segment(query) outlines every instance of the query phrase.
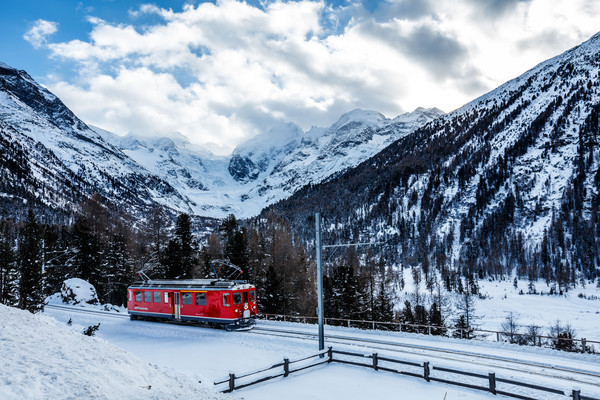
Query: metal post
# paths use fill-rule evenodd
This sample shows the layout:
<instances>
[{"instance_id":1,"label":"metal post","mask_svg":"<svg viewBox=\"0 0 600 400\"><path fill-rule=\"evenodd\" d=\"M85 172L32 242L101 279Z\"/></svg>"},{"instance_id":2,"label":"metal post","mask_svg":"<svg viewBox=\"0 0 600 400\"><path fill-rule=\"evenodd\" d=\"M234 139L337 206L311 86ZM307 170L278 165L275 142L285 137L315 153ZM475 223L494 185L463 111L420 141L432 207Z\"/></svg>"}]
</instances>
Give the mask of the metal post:
<instances>
[{"instance_id":1,"label":"metal post","mask_svg":"<svg viewBox=\"0 0 600 400\"><path fill-rule=\"evenodd\" d=\"M430 380L430 369L429 362L424 362L424 366L423 364L424 370L424 378L428 383Z\"/></svg>"},{"instance_id":2,"label":"metal post","mask_svg":"<svg viewBox=\"0 0 600 400\"><path fill-rule=\"evenodd\" d=\"M318 295L318 324L319 346L319 351L324 350L324 319L323 296L323 277L322 254L321 227L321 216L318 211L315 215L316 241L316 251L317 273Z\"/></svg>"},{"instance_id":3,"label":"metal post","mask_svg":"<svg viewBox=\"0 0 600 400\"><path fill-rule=\"evenodd\" d=\"M580 390L573 390L572 392L572 396L573 400L579 400L581 399Z\"/></svg>"},{"instance_id":4,"label":"metal post","mask_svg":"<svg viewBox=\"0 0 600 400\"><path fill-rule=\"evenodd\" d=\"M378 368L378 353L373 353L372 357L373 359L373 367L377 372Z\"/></svg>"}]
</instances>

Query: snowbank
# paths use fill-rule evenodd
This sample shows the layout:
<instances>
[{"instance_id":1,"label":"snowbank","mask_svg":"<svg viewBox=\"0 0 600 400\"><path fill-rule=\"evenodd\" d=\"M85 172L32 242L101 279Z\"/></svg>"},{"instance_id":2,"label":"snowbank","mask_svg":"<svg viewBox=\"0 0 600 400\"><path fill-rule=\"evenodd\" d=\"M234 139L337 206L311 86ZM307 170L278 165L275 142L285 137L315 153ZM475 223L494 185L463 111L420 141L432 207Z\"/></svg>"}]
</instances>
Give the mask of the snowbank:
<instances>
[{"instance_id":1,"label":"snowbank","mask_svg":"<svg viewBox=\"0 0 600 400\"><path fill-rule=\"evenodd\" d=\"M63 303L78 304L84 302L90 304L97 304L98 300L95 287L86 281L78 278L72 278L64 281L60 292Z\"/></svg>"},{"instance_id":2,"label":"snowbank","mask_svg":"<svg viewBox=\"0 0 600 400\"><path fill-rule=\"evenodd\" d=\"M172 399L176 398L213 399L224 399L224 395L216 394L190 376L152 365L133 355L98 338L85 336L69 329L51 318L0 305L0 399L6 400L19 399L60 399L71 398L94 399Z\"/></svg>"}]
</instances>

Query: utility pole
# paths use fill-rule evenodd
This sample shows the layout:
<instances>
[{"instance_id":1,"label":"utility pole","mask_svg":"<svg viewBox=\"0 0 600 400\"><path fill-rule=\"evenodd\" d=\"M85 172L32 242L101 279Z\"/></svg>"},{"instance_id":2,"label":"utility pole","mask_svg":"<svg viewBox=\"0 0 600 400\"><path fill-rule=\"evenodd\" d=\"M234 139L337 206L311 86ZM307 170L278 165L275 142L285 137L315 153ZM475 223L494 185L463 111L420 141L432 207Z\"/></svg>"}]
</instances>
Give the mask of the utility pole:
<instances>
[{"instance_id":1,"label":"utility pole","mask_svg":"<svg viewBox=\"0 0 600 400\"><path fill-rule=\"evenodd\" d=\"M318 315L318 325L319 347L319 351L324 350L324 318L323 295L323 277L322 254L321 229L321 216L318 211L315 215L316 241L316 253L318 297L318 307L317 311Z\"/></svg>"},{"instance_id":2,"label":"utility pole","mask_svg":"<svg viewBox=\"0 0 600 400\"><path fill-rule=\"evenodd\" d=\"M318 305L317 313L318 315L318 325L319 347L319 352L325 349L324 337L324 317L323 294L323 276L322 253L322 248L328 248L349 247L358 246L381 245L385 244L384 242L366 243L342 244L322 246L321 216L319 212L315 213L316 251L317 275Z\"/></svg>"}]
</instances>

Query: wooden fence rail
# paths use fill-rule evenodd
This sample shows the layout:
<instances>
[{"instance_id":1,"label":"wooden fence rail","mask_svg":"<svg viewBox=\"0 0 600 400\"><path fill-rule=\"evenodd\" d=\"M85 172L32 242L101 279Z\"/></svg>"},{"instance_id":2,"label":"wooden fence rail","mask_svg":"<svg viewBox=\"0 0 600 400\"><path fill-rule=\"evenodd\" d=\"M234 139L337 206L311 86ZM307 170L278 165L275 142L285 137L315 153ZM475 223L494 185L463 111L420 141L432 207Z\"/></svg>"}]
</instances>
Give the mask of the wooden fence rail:
<instances>
[{"instance_id":1,"label":"wooden fence rail","mask_svg":"<svg viewBox=\"0 0 600 400\"><path fill-rule=\"evenodd\" d=\"M493 371L485 374L432 365L428 361L420 363L381 356L377 353L366 354L337 350L330 347L326 350L294 361L285 358L282 362L267 368L237 376L231 372L228 379L213 383L218 386L228 382L228 388L221 391L226 393L280 377L287 377L292 373L325 364L338 363L362 367L424 379L428 382L438 382L502 395L523 400L531 400L541 399L545 397L533 397L498 389L498 383L527 388L536 391L571 397L575 400L600 400L600 399L581 395L580 389L567 394L563 390L497 377ZM443 373L482 379L486 384L476 384L455 379L447 379L432 375L432 371L438 371ZM248 383L238 384L237 380L269 371L280 367L284 369L273 375L262 376L255 380ZM396 369L381 365L382 362L408 366L416 369L411 371ZM317 358L322 360L294 369L289 368L293 364ZM364 359L370 359L370 363L364 363Z\"/></svg>"},{"instance_id":2,"label":"wooden fence rail","mask_svg":"<svg viewBox=\"0 0 600 400\"><path fill-rule=\"evenodd\" d=\"M374 330L382 327L387 330L392 330L410 333L434 334L437 332L456 332L462 339L466 332L460 329L444 326L413 324L409 324L398 322L389 322L358 320L335 318L325 318L324 324L332 325L331 322L339 322L333 326L362 327L367 327ZM581 352L585 352L589 344L600 344L600 340L590 340L586 338L568 338L539 335L534 336L526 333L496 331L492 330L478 329L473 329L472 332L486 334L495 334L496 341L501 341L501 338L511 338L515 337L532 338L534 343L538 346L542 346L542 339L548 340L560 344L571 342L574 346L579 343ZM317 324L317 317L303 316L297 316L273 314L260 314L258 318L288 322L313 323Z\"/></svg>"}]
</instances>

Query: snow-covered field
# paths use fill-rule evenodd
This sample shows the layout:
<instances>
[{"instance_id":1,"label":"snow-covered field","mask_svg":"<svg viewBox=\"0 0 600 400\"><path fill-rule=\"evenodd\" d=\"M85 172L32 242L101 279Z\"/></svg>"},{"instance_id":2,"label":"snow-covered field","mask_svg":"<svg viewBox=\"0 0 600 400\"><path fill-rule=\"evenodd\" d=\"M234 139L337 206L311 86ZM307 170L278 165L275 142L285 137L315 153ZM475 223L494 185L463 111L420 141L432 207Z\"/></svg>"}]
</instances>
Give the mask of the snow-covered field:
<instances>
[{"instance_id":1,"label":"snow-covered field","mask_svg":"<svg viewBox=\"0 0 600 400\"><path fill-rule=\"evenodd\" d=\"M534 287L537 294L528 294L528 289L529 282L525 280L518 281L515 289L513 278L501 281L485 279L478 281L479 289L482 298L476 298L474 305L474 323L477 329L495 331L503 331L502 326L509 312L512 312L521 327L519 331L525 333L526 327L533 324L541 327L541 335L549 335L549 328L559 320L562 327L569 323L574 330L576 339L584 338L591 340L600 341L600 290L595 283L589 283L584 286L580 284L562 295L548 295L550 288L544 281L534 281ZM447 325L452 325L457 315L457 304L459 300L456 294L445 294L445 312ZM406 283L405 290L400 294L399 311L405 299L411 301L414 307L415 286L408 270L404 270L404 278ZM427 310L432 300L430 292L425 289L425 284L421 282L419 291ZM496 340L496 334L488 334L487 340ZM596 351L600 353L600 345L596 345Z\"/></svg>"},{"instance_id":2,"label":"snow-covered field","mask_svg":"<svg viewBox=\"0 0 600 400\"><path fill-rule=\"evenodd\" d=\"M278 363L285 357L293 360L316 353L317 341L260 335L255 332L228 332L213 329L129 320L121 317L77 313L72 311L48 308L44 314L55 318L59 325L71 319L79 332L85 326L101 323L97 336L152 364L164 368L172 374L189 377L191 382L201 381L208 388L213 388L212 382L226 379L229 372L240 374ZM497 398L488 393L436 383L426 383L423 379L407 377L363 368L334 364L320 367L234 392L233 396L245 399L328 399L345 398L349 400L404 395L430 399L474 399ZM472 342L446 338L433 338L422 335L365 331L354 329L326 327L326 333L342 333L372 339L391 340L409 344L430 346L443 349L458 349L480 354L499 355L509 359L535 361L587 371L600 374L598 356L557 352L549 349L521 347L504 343ZM391 357L419 362L431 361L436 365L453 366L463 370L485 373L495 371L502 377L563 389L568 392L581 386L585 395L600 397L600 387L594 392L590 386L561 382L551 378L534 378L514 370L506 370L493 366L470 365L464 362L457 363L444 358L432 359L431 355L413 354L398 355L390 352ZM280 328L316 332L314 325L290 324L260 321L258 326L276 326ZM364 345L353 346L333 344L337 348L368 354L376 351L386 354L384 350L375 350Z\"/></svg>"},{"instance_id":3,"label":"snow-covered field","mask_svg":"<svg viewBox=\"0 0 600 400\"><path fill-rule=\"evenodd\" d=\"M279 363L285 358L298 359L317 352L317 340L264 335L258 329L248 332L234 332L198 327L129 320L123 308L109 307L111 313L80 313L80 309L91 311L106 310L105 306L85 303L96 299L93 290L85 281L73 280L58 294L48 298L50 304L43 313L36 315L0 305L0 399L61 399L65 398L106 399L166 399L190 397L202 399L233 398L248 399L360 399L386 397L436 399L489 399L502 397L483 392L370 369L338 364L325 365L223 395L217 392L226 386L214 387L213 382L226 379L230 371L238 375ZM402 354L382 344L347 344L328 338L325 345L362 354L377 352L381 355L421 363L428 360L434 365L481 373L496 372L497 376L564 390L568 395L572 389L580 389L585 396L600 398L600 378L590 377L576 381L567 381L528 373L529 366L507 366L497 361L476 359L476 355L499 356L508 360L545 364L547 371L557 375L556 366L600 375L600 355L557 352L548 348L526 347L491 341L471 341L395 332L368 331L326 326L326 335L349 335L374 341L394 342L411 347ZM477 301L476 311L481 329L499 329L508 310L521 316L521 323L545 326L558 319L573 326L581 338L598 339L597 328L600 324L600 303L595 285L572 290L564 296L520 295L522 283L515 289L511 281L496 282L482 281L479 286L486 299ZM264 327L315 333L315 325L259 321L257 328ZM101 323L95 337L83 336L84 329ZM71 309L51 307L71 295ZM535 397L541 393L512 387L511 391ZM471 354L464 357L446 353L457 350ZM446 351L445 356L422 348ZM548 291L538 283L536 291ZM565 396L544 397L544 399L561 399ZM475 384L485 386L485 382L473 380Z\"/></svg>"}]
</instances>

